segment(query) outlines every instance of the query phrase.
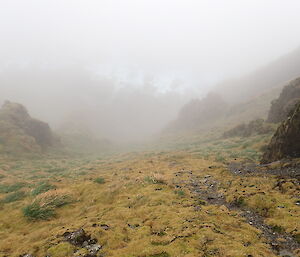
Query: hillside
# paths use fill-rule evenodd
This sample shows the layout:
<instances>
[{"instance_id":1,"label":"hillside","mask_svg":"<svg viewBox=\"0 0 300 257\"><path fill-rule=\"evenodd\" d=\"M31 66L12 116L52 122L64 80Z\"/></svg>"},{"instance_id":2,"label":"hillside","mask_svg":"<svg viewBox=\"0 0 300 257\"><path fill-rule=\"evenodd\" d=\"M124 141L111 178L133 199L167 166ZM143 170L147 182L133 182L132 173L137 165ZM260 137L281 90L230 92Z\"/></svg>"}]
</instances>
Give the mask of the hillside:
<instances>
[{"instance_id":1,"label":"hillside","mask_svg":"<svg viewBox=\"0 0 300 257\"><path fill-rule=\"evenodd\" d=\"M224 100L232 103L239 102L239 103L248 101L253 98L263 94L276 87L284 86L286 82L296 77L300 76L300 48L297 49L266 65L247 75L240 78L236 79L229 80L220 84L216 86L215 91L219 93L223 96Z\"/></svg>"},{"instance_id":2,"label":"hillside","mask_svg":"<svg viewBox=\"0 0 300 257\"><path fill-rule=\"evenodd\" d=\"M31 117L26 109L23 105L6 101L0 110L0 149L1 153L13 154L22 153L39 153L46 150L50 147L58 143L58 139L55 137L48 124L42 121L32 118Z\"/></svg>"},{"instance_id":3,"label":"hillside","mask_svg":"<svg viewBox=\"0 0 300 257\"><path fill-rule=\"evenodd\" d=\"M272 103L274 111L284 109L290 109L284 106L292 103L286 103L284 98L277 106L272 101L278 97L283 87L290 83L294 83L295 91L291 90L290 95L294 95L293 97L297 98L299 94L296 88L298 84L297 80L292 80L300 75L300 48L259 69L241 78L227 81L218 85L214 88L213 95L218 95L218 99L211 100L209 95L202 99L198 99L191 101L184 106L179 113L177 118L167 127L166 131L171 132L188 131L197 131L214 127L226 127L235 125L242 122L248 122L254 119L262 118L274 122L278 122L283 120L277 120L267 116ZM281 96L283 99L286 94L284 90ZM288 94L285 98L290 97Z\"/></svg>"},{"instance_id":4,"label":"hillside","mask_svg":"<svg viewBox=\"0 0 300 257\"><path fill-rule=\"evenodd\" d=\"M208 124L212 123L221 118L226 112L228 108L228 104L226 104L220 95L213 93L209 93L205 98L192 100L188 103L182 107L178 114L177 119L170 123L165 131L177 132L176 131L194 130L198 128L203 127Z\"/></svg>"},{"instance_id":5,"label":"hillside","mask_svg":"<svg viewBox=\"0 0 300 257\"><path fill-rule=\"evenodd\" d=\"M185 133L189 132L194 133L199 133L199 131L208 131L212 129L219 129L224 130L241 123L249 122L255 119L267 119L272 101L278 97L283 87L277 87L265 92L260 95L249 100L241 103L232 104L226 103L222 96L214 94L218 96L218 100L212 101L207 97L201 100L194 100L185 105L181 110L175 120L168 125L163 134L174 133ZM207 105L208 101L211 105Z\"/></svg>"},{"instance_id":6,"label":"hillside","mask_svg":"<svg viewBox=\"0 0 300 257\"><path fill-rule=\"evenodd\" d=\"M208 94L205 98L192 100L181 109L176 119L168 125L165 132L195 131L211 129L213 127L226 127L235 125L242 122L248 122L254 119L262 118L270 121L277 122L283 120L273 120L268 115L272 103L274 109L281 110L287 103L281 103L276 107L272 101L276 99L285 85L292 83L297 84L297 79L292 82L286 82L300 76L300 48L243 77L227 81L216 86L211 94L213 95L215 99ZM289 94L295 94L294 97L298 97L299 93L295 92L296 89Z\"/></svg>"}]
</instances>

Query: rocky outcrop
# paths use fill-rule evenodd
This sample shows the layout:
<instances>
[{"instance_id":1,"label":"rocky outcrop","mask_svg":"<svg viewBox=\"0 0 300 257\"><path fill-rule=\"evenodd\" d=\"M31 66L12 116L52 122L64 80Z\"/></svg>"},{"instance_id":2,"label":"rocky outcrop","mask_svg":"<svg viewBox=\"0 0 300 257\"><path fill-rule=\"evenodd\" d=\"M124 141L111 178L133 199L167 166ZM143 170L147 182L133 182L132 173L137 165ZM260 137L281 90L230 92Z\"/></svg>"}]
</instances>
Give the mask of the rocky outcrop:
<instances>
[{"instance_id":1,"label":"rocky outcrop","mask_svg":"<svg viewBox=\"0 0 300 257\"><path fill-rule=\"evenodd\" d=\"M300 78L296 78L288 83L283 89L278 99L272 101L270 110L269 112L267 121L269 122L276 123L281 122L287 118L289 114L294 108L297 103L300 102Z\"/></svg>"},{"instance_id":2,"label":"rocky outcrop","mask_svg":"<svg viewBox=\"0 0 300 257\"><path fill-rule=\"evenodd\" d=\"M300 157L300 103L298 103L285 121L281 123L271 140L268 146L266 151L263 156L262 163L268 163L279 160L285 158L295 158Z\"/></svg>"},{"instance_id":3,"label":"rocky outcrop","mask_svg":"<svg viewBox=\"0 0 300 257\"><path fill-rule=\"evenodd\" d=\"M63 234L63 236L67 242L79 248L79 249L78 253L75 253L74 257L81 257L79 256L86 257L96 257L100 256L98 252L102 249L101 245L96 242L98 242L96 238L90 238L92 237L83 230L82 228L75 231L71 232L68 231ZM80 248L84 250L86 251L80 253Z\"/></svg>"},{"instance_id":4,"label":"rocky outcrop","mask_svg":"<svg viewBox=\"0 0 300 257\"><path fill-rule=\"evenodd\" d=\"M3 106L0 110L0 152L10 153L23 152L38 152L43 151L59 142L58 139L54 136L48 124L42 121L35 119L31 118L31 117L26 109L23 105L6 101Z\"/></svg>"}]
</instances>

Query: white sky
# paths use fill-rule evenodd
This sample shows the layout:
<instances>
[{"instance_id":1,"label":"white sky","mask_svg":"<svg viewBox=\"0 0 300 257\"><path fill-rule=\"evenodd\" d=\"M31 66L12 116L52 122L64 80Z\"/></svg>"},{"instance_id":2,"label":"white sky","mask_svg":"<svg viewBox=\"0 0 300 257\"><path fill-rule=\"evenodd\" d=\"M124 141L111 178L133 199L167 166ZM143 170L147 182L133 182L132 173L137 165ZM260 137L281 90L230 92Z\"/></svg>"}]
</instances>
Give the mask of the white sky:
<instances>
[{"instance_id":1,"label":"white sky","mask_svg":"<svg viewBox=\"0 0 300 257\"><path fill-rule=\"evenodd\" d=\"M206 90L208 86L223 79L244 74L300 46L300 0L294 0L104 0L0 0L0 67L31 64L49 66L62 66L76 63L91 68L101 74L117 77L120 81L133 82L149 77L153 78L157 86L162 90L169 88L173 80L183 81L183 86L195 86L202 90Z\"/></svg>"}]
</instances>

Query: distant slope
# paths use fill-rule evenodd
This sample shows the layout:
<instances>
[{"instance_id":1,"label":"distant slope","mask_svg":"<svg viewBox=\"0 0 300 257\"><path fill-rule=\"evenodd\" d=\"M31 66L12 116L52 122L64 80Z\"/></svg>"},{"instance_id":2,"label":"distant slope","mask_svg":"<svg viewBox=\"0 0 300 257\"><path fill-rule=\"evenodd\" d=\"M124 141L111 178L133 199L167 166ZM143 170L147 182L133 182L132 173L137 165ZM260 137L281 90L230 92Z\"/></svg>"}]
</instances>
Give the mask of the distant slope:
<instances>
[{"instance_id":1,"label":"distant slope","mask_svg":"<svg viewBox=\"0 0 300 257\"><path fill-rule=\"evenodd\" d=\"M261 94L247 101L241 103L233 104L229 110L220 122L227 124L235 124L239 122L248 122L254 119L263 118L261 119L266 119L271 105L271 102L278 97L282 89L282 86L279 86Z\"/></svg>"},{"instance_id":2,"label":"distant slope","mask_svg":"<svg viewBox=\"0 0 300 257\"><path fill-rule=\"evenodd\" d=\"M201 100L194 100L186 104L179 113L177 119L170 124L164 132L196 131L222 127L227 127L260 118L266 119L271 106L271 102L278 97L282 89L287 82L299 76L300 76L300 47L298 49L280 58L266 66L259 69L242 78L224 82L216 86L213 92L219 97L219 101L210 101L209 96ZM209 115L215 113L216 111L219 115Z\"/></svg>"},{"instance_id":3,"label":"distant slope","mask_svg":"<svg viewBox=\"0 0 300 257\"><path fill-rule=\"evenodd\" d=\"M182 107L177 117L177 119L170 123L166 130L169 131L179 131L192 130L202 127L206 124L210 124L222 117L228 108L228 105L225 103L220 95L213 93L209 93L205 98L192 100L188 103Z\"/></svg>"},{"instance_id":4,"label":"distant slope","mask_svg":"<svg viewBox=\"0 0 300 257\"><path fill-rule=\"evenodd\" d=\"M270 89L282 86L288 81L297 77L300 76L300 46L299 48L259 69L245 76L238 79L229 80L219 84L216 86L215 91L221 94L225 101L239 103L243 102L248 101L254 97L258 96L265 92L269 91Z\"/></svg>"},{"instance_id":5,"label":"distant slope","mask_svg":"<svg viewBox=\"0 0 300 257\"><path fill-rule=\"evenodd\" d=\"M256 119L266 119L271 105L271 102L278 97L283 87L277 87L263 93L262 94L247 101L230 105L225 103L221 97L219 101L212 101L209 106L204 106L207 101L207 97L201 100L194 100L185 105L179 113L177 119L170 123L164 131L166 133L191 132L199 133L202 131L209 130L213 128L222 128L227 129L238 124L250 121Z\"/></svg>"}]
</instances>

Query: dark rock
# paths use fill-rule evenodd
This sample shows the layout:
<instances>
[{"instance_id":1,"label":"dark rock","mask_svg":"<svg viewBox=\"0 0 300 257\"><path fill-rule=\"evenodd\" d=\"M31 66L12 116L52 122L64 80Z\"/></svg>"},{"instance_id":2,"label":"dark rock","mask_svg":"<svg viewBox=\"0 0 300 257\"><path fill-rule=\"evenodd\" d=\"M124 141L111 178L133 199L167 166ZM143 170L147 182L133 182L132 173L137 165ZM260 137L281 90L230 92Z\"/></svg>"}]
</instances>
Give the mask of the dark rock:
<instances>
[{"instance_id":1,"label":"dark rock","mask_svg":"<svg viewBox=\"0 0 300 257\"><path fill-rule=\"evenodd\" d=\"M84 255L80 254L75 254L76 257L99 257L98 253L102 248L101 244L96 243L99 241L97 239L93 238L92 239L90 235L88 235L82 228L72 232L65 232L63 235L64 239L73 245L81 248L85 248L89 253Z\"/></svg>"},{"instance_id":2,"label":"dark rock","mask_svg":"<svg viewBox=\"0 0 300 257\"><path fill-rule=\"evenodd\" d=\"M65 239L65 240L74 245L80 247L82 247L85 242L91 240L91 236L86 234L86 233L82 228L73 232L65 232L63 235L63 236Z\"/></svg>"},{"instance_id":3,"label":"dark rock","mask_svg":"<svg viewBox=\"0 0 300 257\"><path fill-rule=\"evenodd\" d=\"M284 121L289 115L289 114L295 107L300 100L300 77L289 82L283 89L278 99L272 101L271 107L269 112L267 121L270 122L276 123Z\"/></svg>"},{"instance_id":4,"label":"dark rock","mask_svg":"<svg viewBox=\"0 0 300 257\"><path fill-rule=\"evenodd\" d=\"M289 117L283 122L281 124L273 136L269 144L265 153L264 154L261 163L268 163L276 161L285 158L295 158L300 157L300 102L295 108Z\"/></svg>"}]
</instances>

